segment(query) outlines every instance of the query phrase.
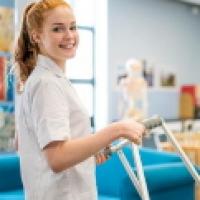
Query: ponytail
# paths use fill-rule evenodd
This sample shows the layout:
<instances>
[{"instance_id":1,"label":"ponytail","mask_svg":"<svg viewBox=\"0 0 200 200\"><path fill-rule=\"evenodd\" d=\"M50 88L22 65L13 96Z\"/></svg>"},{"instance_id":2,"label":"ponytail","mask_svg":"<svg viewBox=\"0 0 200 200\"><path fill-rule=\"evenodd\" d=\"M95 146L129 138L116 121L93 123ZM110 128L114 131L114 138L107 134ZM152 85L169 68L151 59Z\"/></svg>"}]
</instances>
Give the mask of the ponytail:
<instances>
[{"instance_id":1,"label":"ponytail","mask_svg":"<svg viewBox=\"0 0 200 200\"><path fill-rule=\"evenodd\" d=\"M21 29L14 54L15 61L17 65L17 69L19 76L19 78L20 82L24 83L33 70L36 63L37 56L38 52L38 48L36 44L35 44L31 41L30 36L28 31L27 20L27 15L29 11L34 5L36 3L31 3L25 9L22 21Z\"/></svg>"}]
</instances>

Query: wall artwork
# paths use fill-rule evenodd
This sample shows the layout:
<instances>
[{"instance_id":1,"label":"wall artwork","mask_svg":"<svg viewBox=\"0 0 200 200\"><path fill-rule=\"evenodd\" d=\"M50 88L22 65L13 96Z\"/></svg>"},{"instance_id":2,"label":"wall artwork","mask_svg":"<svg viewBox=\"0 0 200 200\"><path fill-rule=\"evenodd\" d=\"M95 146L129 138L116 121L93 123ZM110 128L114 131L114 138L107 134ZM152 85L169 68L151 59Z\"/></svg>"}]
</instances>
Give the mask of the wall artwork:
<instances>
[{"instance_id":1,"label":"wall artwork","mask_svg":"<svg viewBox=\"0 0 200 200\"><path fill-rule=\"evenodd\" d=\"M162 71L160 78L160 86L163 87L176 87L177 85L177 77L176 73L172 72L170 72Z\"/></svg>"},{"instance_id":2,"label":"wall artwork","mask_svg":"<svg viewBox=\"0 0 200 200\"><path fill-rule=\"evenodd\" d=\"M14 9L12 8L0 6L0 27L4 27L0 29L0 51L4 51L6 52L12 50L11 48L12 48L14 37Z\"/></svg>"}]
</instances>

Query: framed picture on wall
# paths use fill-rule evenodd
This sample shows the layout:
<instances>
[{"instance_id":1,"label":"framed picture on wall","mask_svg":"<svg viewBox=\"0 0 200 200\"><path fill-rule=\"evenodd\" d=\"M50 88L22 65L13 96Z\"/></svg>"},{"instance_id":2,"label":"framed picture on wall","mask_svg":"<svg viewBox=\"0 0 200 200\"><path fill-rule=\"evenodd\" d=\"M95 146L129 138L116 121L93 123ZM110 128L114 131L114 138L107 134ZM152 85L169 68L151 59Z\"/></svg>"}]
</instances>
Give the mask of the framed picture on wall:
<instances>
[{"instance_id":1,"label":"framed picture on wall","mask_svg":"<svg viewBox=\"0 0 200 200\"><path fill-rule=\"evenodd\" d=\"M171 87L173 88L177 86L177 74L175 72L171 71L164 71L164 69L161 73L160 78L160 86L163 87Z\"/></svg>"},{"instance_id":2,"label":"framed picture on wall","mask_svg":"<svg viewBox=\"0 0 200 200\"><path fill-rule=\"evenodd\" d=\"M5 7L0 5L0 27L4 27L0 29L0 51L6 51L6 52L11 50L14 36L14 10L13 8Z\"/></svg>"}]
</instances>

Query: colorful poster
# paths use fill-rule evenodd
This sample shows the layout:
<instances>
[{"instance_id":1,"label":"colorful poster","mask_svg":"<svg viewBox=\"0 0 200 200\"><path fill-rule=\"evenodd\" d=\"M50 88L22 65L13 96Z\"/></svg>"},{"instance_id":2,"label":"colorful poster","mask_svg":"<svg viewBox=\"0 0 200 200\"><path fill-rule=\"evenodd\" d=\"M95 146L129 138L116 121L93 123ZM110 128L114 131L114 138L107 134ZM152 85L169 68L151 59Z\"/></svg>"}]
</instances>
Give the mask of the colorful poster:
<instances>
[{"instance_id":1,"label":"colorful poster","mask_svg":"<svg viewBox=\"0 0 200 200\"><path fill-rule=\"evenodd\" d=\"M14 13L13 8L10 8L1 6L0 9L0 28L1 26L0 33L0 51L8 51L12 50L13 41L14 35Z\"/></svg>"},{"instance_id":2,"label":"colorful poster","mask_svg":"<svg viewBox=\"0 0 200 200\"><path fill-rule=\"evenodd\" d=\"M6 99L6 58L4 57L0 57L0 101L5 101Z\"/></svg>"}]
</instances>

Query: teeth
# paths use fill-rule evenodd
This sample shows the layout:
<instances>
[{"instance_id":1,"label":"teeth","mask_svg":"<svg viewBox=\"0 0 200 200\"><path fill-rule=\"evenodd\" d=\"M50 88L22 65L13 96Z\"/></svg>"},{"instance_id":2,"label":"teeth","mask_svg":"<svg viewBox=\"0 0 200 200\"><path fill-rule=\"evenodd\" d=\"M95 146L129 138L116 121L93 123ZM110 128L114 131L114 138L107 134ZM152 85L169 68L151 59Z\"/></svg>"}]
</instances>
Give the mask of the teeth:
<instances>
[{"instance_id":1,"label":"teeth","mask_svg":"<svg viewBox=\"0 0 200 200\"><path fill-rule=\"evenodd\" d=\"M69 49L74 47L74 45L73 44L69 44L67 45L60 45L61 48Z\"/></svg>"}]
</instances>

